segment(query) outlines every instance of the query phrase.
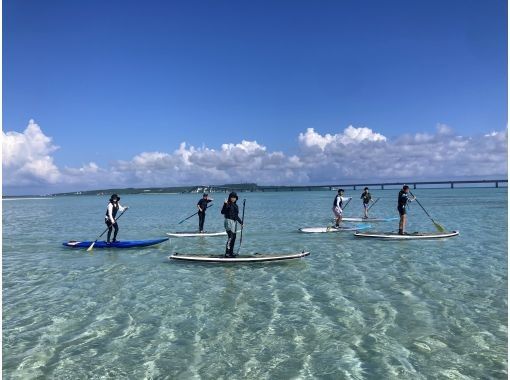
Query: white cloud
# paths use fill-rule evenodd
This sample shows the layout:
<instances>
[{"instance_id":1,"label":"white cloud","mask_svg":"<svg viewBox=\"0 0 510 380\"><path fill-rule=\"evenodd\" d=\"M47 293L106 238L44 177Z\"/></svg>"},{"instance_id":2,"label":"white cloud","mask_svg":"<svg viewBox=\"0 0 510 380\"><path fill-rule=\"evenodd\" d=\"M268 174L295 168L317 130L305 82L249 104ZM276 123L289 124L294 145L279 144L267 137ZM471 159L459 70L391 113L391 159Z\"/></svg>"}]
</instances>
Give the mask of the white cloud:
<instances>
[{"instance_id":1,"label":"white cloud","mask_svg":"<svg viewBox=\"0 0 510 380\"><path fill-rule=\"evenodd\" d=\"M9 185L18 185L29 184L33 182L45 182L54 184L58 183L61 178L60 171L53 162L53 158L49 155L59 148L52 144L52 139L44 134L34 120L30 120L28 126L22 133L12 132L2 133L2 150L3 160L2 164L3 172L3 183Z\"/></svg>"},{"instance_id":2,"label":"white cloud","mask_svg":"<svg viewBox=\"0 0 510 380\"><path fill-rule=\"evenodd\" d=\"M305 134L300 133L298 139L302 146L307 149L319 148L321 150L325 150L330 145L336 145L340 144L343 145L354 144L362 142L383 142L387 140L386 137L378 133L374 133L371 129L363 127L361 128L356 128L350 126L345 129L343 133L335 135L327 134L323 136L316 132L315 132L313 128L308 128Z\"/></svg>"},{"instance_id":3,"label":"white cloud","mask_svg":"<svg viewBox=\"0 0 510 380\"><path fill-rule=\"evenodd\" d=\"M4 187L24 185L50 184L56 193L65 185L72 185L76 190L111 187L143 187L200 184L218 184L234 182L255 182L261 184L305 184L338 183L356 181L382 181L430 179L447 179L464 177L507 176L508 130L492 132L478 137L456 136L452 128L439 123L434 134L420 133L390 139L368 128L347 127L342 133L321 135L312 128L298 135L299 147L297 154L289 156L281 152L271 152L263 145L255 141L222 144L219 149L189 146L183 142L174 152L141 152L130 159L114 161L109 167L100 167L92 162L79 168L57 168L51 155L57 148L49 137L45 136L37 124L31 121L24 133L10 132L3 134L3 153Z\"/></svg>"}]
</instances>

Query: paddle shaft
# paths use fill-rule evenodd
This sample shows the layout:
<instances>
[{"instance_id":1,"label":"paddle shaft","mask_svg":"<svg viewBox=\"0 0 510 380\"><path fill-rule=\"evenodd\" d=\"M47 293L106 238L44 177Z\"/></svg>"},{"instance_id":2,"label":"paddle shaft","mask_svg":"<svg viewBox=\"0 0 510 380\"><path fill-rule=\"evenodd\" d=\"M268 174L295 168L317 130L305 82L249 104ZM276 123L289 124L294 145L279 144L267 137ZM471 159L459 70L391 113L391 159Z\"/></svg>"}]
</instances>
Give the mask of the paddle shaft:
<instances>
[{"instance_id":1,"label":"paddle shaft","mask_svg":"<svg viewBox=\"0 0 510 380\"><path fill-rule=\"evenodd\" d=\"M411 194L413 193L409 191L410 194L414 197L416 201L425 213L430 219L436 227L437 229L441 231L445 231L446 229L441 225L435 221L434 220L429 214L427 211L421 204L414 194Z\"/></svg>"},{"instance_id":2,"label":"paddle shaft","mask_svg":"<svg viewBox=\"0 0 510 380\"><path fill-rule=\"evenodd\" d=\"M180 224L185 221L198 214L199 211L196 212L190 216L180 221L178 224ZM212 203L210 206L209 204L206 208L206 209L212 207L213 205Z\"/></svg>"},{"instance_id":3,"label":"paddle shaft","mask_svg":"<svg viewBox=\"0 0 510 380\"><path fill-rule=\"evenodd\" d=\"M243 234L244 220L245 211L245 207L246 199L244 199L243 202L242 219L241 231L239 245L237 253L238 256L241 247ZM236 224L236 230L237 228L237 222Z\"/></svg>"},{"instance_id":4,"label":"paddle shaft","mask_svg":"<svg viewBox=\"0 0 510 380\"><path fill-rule=\"evenodd\" d=\"M352 199L352 196L346 203L344 207L343 206L342 211L345 210L348 205Z\"/></svg>"},{"instance_id":5,"label":"paddle shaft","mask_svg":"<svg viewBox=\"0 0 510 380\"><path fill-rule=\"evenodd\" d=\"M413 193L409 191L410 194L414 197L416 201L428 217L433 221L432 217L429 214L426 210L421 204L414 194Z\"/></svg>"},{"instance_id":6,"label":"paddle shaft","mask_svg":"<svg viewBox=\"0 0 510 380\"><path fill-rule=\"evenodd\" d=\"M377 198L373 203L372 205L368 207L367 211L371 210L369 209L371 208L375 205L380 198Z\"/></svg>"}]
</instances>

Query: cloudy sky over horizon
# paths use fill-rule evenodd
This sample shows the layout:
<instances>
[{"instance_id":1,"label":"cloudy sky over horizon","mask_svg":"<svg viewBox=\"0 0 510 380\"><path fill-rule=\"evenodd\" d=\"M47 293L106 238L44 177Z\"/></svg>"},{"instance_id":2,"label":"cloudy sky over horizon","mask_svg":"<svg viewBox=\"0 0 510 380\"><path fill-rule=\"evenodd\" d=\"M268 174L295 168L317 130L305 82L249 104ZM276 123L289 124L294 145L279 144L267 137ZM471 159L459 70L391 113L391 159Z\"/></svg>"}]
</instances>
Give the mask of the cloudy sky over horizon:
<instances>
[{"instance_id":1,"label":"cloudy sky over horizon","mask_svg":"<svg viewBox=\"0 0 510 380\"><path fill-rule=\"evenodd\" d=\"M2 65L3 194L38 194L118 187L141 187L248 182L263 184L317 184L353 181L400 181L507 176L508 71L507 2L478 0L378 1L270 1L242 2L230 0L200 1L129 1L3 0Z\"/></svg>"},{"instance_id":2,"label":"cloudy sky over horizon","mask_svg":"<svg viewBox=\"0 0 510 380\"><path fill-rule=\"evenodd\" d=\"M236 142L227 142L218 147L207 146L195 147L183 142L167 151L141 151L127 160L112 158L107 164L89 161L79 167L57 166L53 157L59 149L64 149L34 121L30 120L24 132L3 131L3 189L5 195L38 194L122 187L147 187L193 185L208 185L243 182L254 182L267 185L295 185L344 183L353 181L370 182L482 178L507 178L508 129L477 136L461 136L447 125L437 124L435 133L405 134L393 139L365 127L348 126L342 130L325 134L317 133L312 127L289 138L295 141L297 153L291 155L278 151L271 151L261 142L244 140Z\"/></svg>"}]
</instances>

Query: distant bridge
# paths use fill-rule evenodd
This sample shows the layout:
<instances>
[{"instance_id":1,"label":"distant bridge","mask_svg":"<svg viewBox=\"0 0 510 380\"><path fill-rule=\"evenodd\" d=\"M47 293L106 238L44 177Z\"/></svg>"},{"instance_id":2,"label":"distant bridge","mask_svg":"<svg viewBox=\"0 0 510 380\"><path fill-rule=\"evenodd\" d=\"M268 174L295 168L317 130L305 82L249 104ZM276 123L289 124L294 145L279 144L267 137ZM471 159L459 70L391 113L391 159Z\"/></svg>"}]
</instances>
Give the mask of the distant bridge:
<instances>
[{"instance_id":1,"label":"distant bridge","mask_svg":"<svg viewBox=\"0 0 510 380\"><path fill-rule=\"evenodd\" d=\"M333 190L341 188L346 189L351 188L354 190L365 187L374 188L379 188L383 190L387 187L394 186L402 186L406 184L416 190L419 185L449 185L449 187L453 189L456 185L483 184L494 184L494 188L499 188L501 184L508 184L508 179L492 179L490 180L466 180L444 181L421 181L399 182L371 183L355 183L345 184L323 185L286 186L241 186L237 185L231 186L210 186L208 191L213 192L227 192L231 191L242 192L271 192L298 191Z\"/></svg>"}]
</instances>

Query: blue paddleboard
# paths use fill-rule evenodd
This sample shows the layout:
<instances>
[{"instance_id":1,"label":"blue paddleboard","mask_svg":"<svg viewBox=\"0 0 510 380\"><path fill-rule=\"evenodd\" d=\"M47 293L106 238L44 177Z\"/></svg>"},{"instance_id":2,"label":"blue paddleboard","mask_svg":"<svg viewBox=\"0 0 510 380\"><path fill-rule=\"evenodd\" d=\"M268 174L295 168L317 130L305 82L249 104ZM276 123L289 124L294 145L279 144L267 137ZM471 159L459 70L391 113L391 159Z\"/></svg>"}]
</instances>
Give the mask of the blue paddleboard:
<instances>
[{"instance_id":1,"label":"blue paddleboard","mask_svg":"<svg viewBox=\"0 0 510 380\"><path fill-rule=\"evenodd\" d=\"M94 248L127 248L144 247L153 245L161 243L168 240L170 238L159 238L161 239L139 240L130 240L118 241L114 243L107 244L106 241L98 241L94 243ZM94 241L68 241L68 242L61 243L65 246L75 248L89 248Z\"/></svg>"}]
</instances>

